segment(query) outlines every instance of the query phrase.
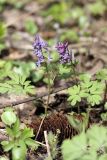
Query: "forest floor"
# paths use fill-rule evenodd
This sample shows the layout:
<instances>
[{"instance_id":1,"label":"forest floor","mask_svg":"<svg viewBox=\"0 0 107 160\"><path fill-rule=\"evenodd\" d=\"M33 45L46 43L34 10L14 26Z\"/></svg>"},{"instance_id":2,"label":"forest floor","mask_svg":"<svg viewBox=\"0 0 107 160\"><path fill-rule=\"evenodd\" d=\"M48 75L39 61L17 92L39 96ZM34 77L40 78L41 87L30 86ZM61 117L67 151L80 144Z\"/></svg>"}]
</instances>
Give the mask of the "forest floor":
<instances>
[{"instance_id":1,"label":"forest floor","mask_svg":"<svg viewBox=\"0 0 107 160\"><path fill-rule=\"evenodd\" d=\"M54 44L58 41L69 41L69 48L74 51L75 59L79 61L77 68L78 72L85 72L89 73L93 75L102 68L106 67L107 63L107 5L104 12L100 13L96 13L96 15L92 12L87 10L87 6L95 1L86 0L82 1L76 0L72 6L70 0L68 5L64 1L66 7L57 6L60 4L60 1L51 1L47 0L46 2L42 1L24 0L18 3L14 1L10 2L6 1L2 4L0 1L1 9L0 18L3 23L6 27L6 33L4 37L0 41L3 45L0 50L0 73L5 72L5 68L2 64L7 62L11 66L10 69L17 73L21 73L23 74L28 72L28 80L31 80L31 84L35 86L36 93L35 94L35 100L13 106L17 111L19 116L22 123L27 125L33 127L36 133L41 123L41 117L44 113L44 107L46 104L47 99L47 95L43 96L43 97L36 100L36 96L40 96L47 93L47 86L44 80L44 75L37 75L33 75L33 71L39 71L35 69L34 70L34 66L30 68L26 65L31 62L31 63L36 61L35 55L33 53L33 43L35 34L39 32L45 40L47 40L50 44ZM66 138L71 137L71 131L67 131L70 133L66 136L65 127L69 123L65 117L71 111L78 112L78 109L71 109L69 104L67 100L68 96L65 89L62 88L68 86L70 81L64 80L56 81L53 88L55 93L51 94L50 99L48 111L48 117L44 120L44 124L42 127L41 132L37 139L38 141L42 141L43 133L44 129L48 131L52 131L53 130L56 134L56 129L61 127L62 123L66 123L62 127L62 139ZM27 95L0 94L0 113L2 113L4 104L9 104L14 102L18 102L31 98L31 96ZM27 159L31 160L35 159L40 160L45 159L46 155L46 149L40 148L36 152L28 151ZM92 111L91 123L100 122L99 113L103 112L99 108L103 105L95 107L98 109ZM4 130L4 124L0 120L0 128L1 132L0 136L0 140L4 139L5 137L3 130ZM76 18L72 18L71 9L80 8L74 11L78 13ZM84 109L85 105L81 104L81 113ZM0 151L0 155L4 155L2 148ZM66 21L66 11L68 11L68 18ZM56 93L56 90L60 90L61 86L62 90ZM60 151L58 156L59 157L55 159L60 159ZM79 18L83 17L83 21ZM49 9L53 7L50 12ZM1 82L4 79L0 79ZM9 70L9 65L7 67ZM55 20L55 16L57 17Z\"/></svg>"}]
</instances>

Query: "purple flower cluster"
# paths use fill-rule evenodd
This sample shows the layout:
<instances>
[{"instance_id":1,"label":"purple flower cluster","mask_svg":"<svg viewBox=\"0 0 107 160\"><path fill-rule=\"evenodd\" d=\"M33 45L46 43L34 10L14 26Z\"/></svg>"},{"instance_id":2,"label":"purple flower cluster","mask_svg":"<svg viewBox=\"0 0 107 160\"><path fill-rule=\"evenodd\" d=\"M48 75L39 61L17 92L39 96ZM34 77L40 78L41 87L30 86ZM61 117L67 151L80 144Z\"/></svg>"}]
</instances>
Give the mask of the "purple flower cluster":
<instances>
[{"instance_id":1,"label":"purple flower cluster","mask_svg":"<svg viewBox=\"0 0 107 160\"><path fill-rule=\"evenodd\" d=\"M35 40L33 45L34 49L34 52L38 58L38 60L36 64L38 65L36 66L40 66L42 62L44 62L43 50L47 51L48 53L48 44L38 35L36 35Z\"/></svg>"},{"instance_id":2,"label":"purple flower cluster","mask_svg":"<svg viewBox=\"0 0 107 160\"><path fill-rule=\"evenodd\" d=\"M60 57L60 61L63 65L63 63L67 63L71 62L72 57L71 57L68 47L68 42L64 43L59 42L56 47Z\"/></svg>"},{"instance_id":3,"label":"purple flower cluster","mask_svg":"<svg viewBox=\"0 0 107 160\"><path fill-rule=\"evenodd\" d=\"M37 64L36 62L37 66L40 66L42 62L46 61L45 60L43 53L43 51L47 52L48 56L48 61L52 60L51 59L49 54L48 45L39 35L36 35L35 40L33 45L34 49L34 53L35 53L38 59ZM72 59L72 54L71 56L69 49L68 50L68 45L67 41L66 43L62 43L60 42L56 45L57 51L58 52L60 57L60 61L62 64L65 63L70 63Z\"/></svg>"}]
</instances>

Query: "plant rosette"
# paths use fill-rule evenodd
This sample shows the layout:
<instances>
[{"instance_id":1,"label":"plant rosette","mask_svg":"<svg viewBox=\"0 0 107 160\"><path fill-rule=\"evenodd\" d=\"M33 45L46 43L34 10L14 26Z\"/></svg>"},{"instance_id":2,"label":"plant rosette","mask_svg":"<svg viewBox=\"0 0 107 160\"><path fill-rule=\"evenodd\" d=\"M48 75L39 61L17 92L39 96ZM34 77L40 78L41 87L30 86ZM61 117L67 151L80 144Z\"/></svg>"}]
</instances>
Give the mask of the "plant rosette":
<instances>
[{"instance_id":1,"label":"plant rosette","mask_svg":"<svg viewBox=\"0 0 107 160\"><path fill-rule=\"evenodd\" d=\"M5 125L9 125L10 126L16 122L16 118L17 119L15 114L11 108L6 108L4 112L2 113L1 118L3 122Z\"/></svg>"}]
</instances>

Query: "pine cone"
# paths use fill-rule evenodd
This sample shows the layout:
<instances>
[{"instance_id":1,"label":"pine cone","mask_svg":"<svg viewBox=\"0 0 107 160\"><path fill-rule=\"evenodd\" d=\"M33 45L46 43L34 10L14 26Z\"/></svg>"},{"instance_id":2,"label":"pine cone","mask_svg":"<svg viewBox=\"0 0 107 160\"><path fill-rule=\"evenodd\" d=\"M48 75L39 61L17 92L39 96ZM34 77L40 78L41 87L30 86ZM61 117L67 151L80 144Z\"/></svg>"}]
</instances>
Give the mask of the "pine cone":
<instances>
[{"instance_id":1,"label":"pine cone","mask_svg":"<svg viewBox=\"0 0 107 160\"><path fill-rule=\"evenodd\" d=\"M39 133L37 137L36 138L36 140L41 141L45 140L44 139L44 131L46 130L48 132L52 131L55 135L57 132L57 130L60 130L59 137L59 142L61 142L65 139L67 138L71 138L73 135L77 134L77 132L70 124L67 118L64 114L60 113L56 113L58 114L52 114L45 118L43 122ZM31 127L35 130L34 131L35 136L36 136L39 129L42 119L43 118L33 117L32 120L32 122L30 126Z\"/></svg>"}]
</instances>

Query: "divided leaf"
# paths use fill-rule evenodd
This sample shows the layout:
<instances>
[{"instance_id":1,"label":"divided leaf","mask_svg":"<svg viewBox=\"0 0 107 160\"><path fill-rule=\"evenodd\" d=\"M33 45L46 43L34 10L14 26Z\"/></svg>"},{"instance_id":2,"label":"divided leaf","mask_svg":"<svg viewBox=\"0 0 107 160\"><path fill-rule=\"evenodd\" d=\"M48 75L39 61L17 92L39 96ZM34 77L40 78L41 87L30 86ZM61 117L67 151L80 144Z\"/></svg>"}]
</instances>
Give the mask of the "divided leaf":
<instances>
[{"instance_id":1,"label":"divided leaf","mask_svg":"<svg viewBox=\"0 0 107 160\"><path fill-rule=\"evenodd\" d=\"M77 160L83 156L87 151L87 139L85 133L81 133L81 134L72 138L72 140L65 140L63 143L61 149L62 147L62 152L64 160L74 160L78 159Z\"/></svg>"}]
</instances>

